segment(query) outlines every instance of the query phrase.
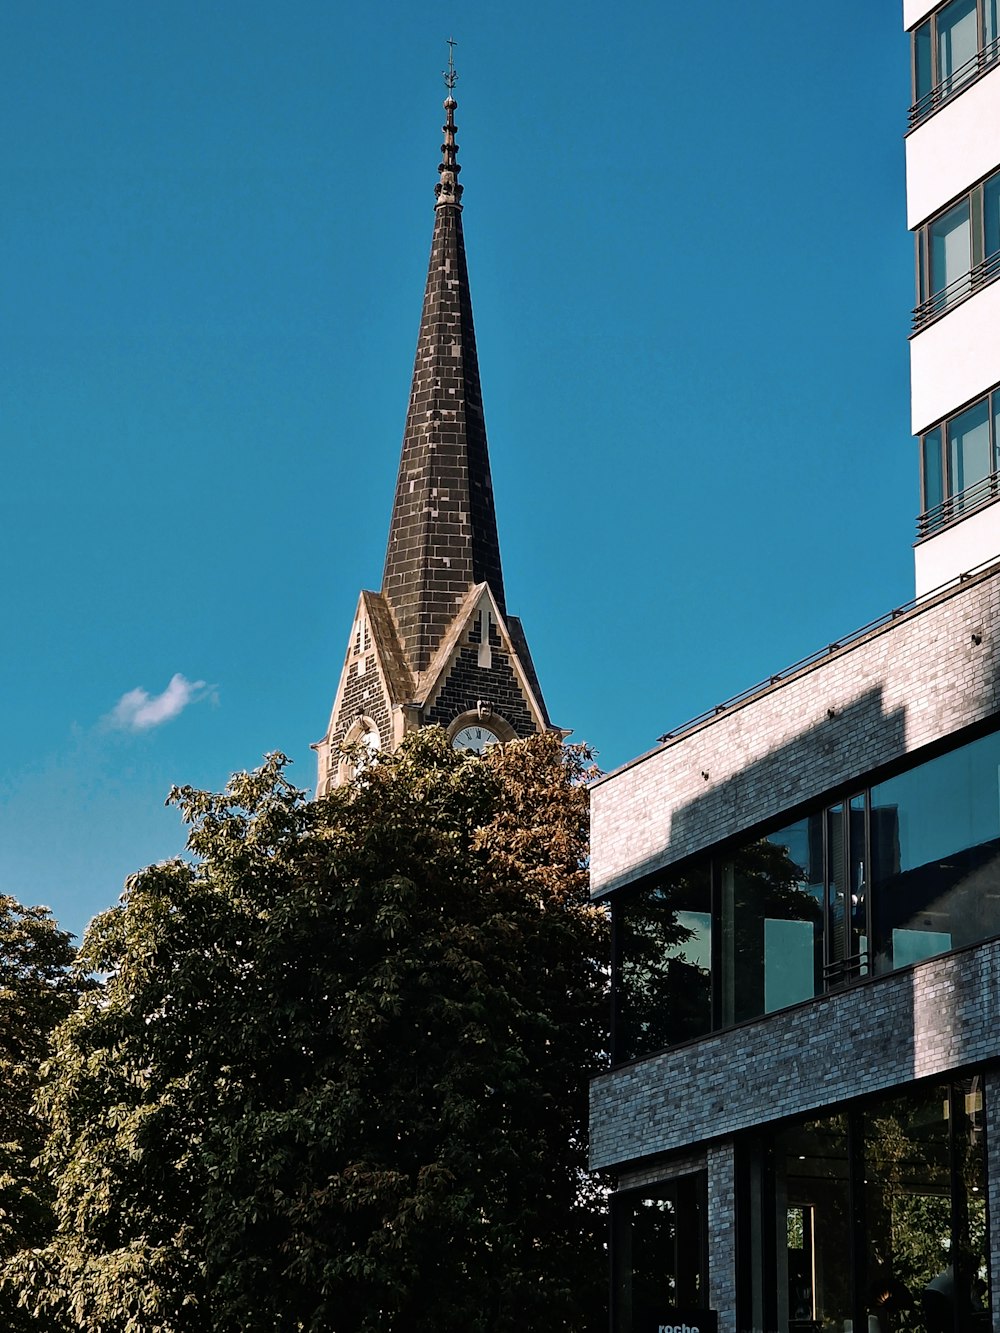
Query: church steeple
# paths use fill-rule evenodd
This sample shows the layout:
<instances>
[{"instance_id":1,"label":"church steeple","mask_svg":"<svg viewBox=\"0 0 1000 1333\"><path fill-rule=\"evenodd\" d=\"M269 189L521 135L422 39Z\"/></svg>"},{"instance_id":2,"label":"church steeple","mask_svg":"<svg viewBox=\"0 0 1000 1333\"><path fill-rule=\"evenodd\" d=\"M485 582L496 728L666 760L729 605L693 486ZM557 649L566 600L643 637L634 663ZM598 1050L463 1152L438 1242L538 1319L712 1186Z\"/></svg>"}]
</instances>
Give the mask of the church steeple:
<instances>
[{"instance_id":1,"label":"church steeple","mask_svg":"<svg viewBox=\"0 0 1000 1333\"><path fill-rule=\"evenodd\" d=\"M425 671L446 629L472 584L488 584L502 614L506 608L462 223L462 209L454 114L457 104L449 91L444 107L446 113L431 252L383 578L382 591L394 617L405 655L413 672Z\"/></svg>"},{"instance_id":2,"label":"church steeple","mask_svg":"<svg viewBox=\"0 0 1000 1333\"><path fill-rule=\"evenodd\" d=\"M381 592L361 592L327 732L317 746L319 795L351 777L362 753L395 748L407 731L427 725L442 724L455 747L476 749L551 728L521 624L506 608L463 233L453 90L456 76L450 58L432 244Z\"/></svg>"}]
</instances>

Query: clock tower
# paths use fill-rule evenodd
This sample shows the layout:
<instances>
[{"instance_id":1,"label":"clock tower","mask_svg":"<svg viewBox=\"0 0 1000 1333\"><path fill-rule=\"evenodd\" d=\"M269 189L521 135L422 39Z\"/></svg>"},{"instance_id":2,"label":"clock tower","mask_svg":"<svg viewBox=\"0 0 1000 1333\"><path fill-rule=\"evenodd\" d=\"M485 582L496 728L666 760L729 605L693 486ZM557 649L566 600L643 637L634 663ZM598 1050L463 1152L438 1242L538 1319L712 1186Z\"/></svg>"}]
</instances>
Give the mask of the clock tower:
<instances>
[{"instance_id":1,"label":"clock tower","mask_svg":"<svg viewBox=\"0 0 1000 1333\"><path fill-rule=\"evenodd\" d=\"M319 795L349 778L354 768L342 754L345 745L392 750L408 731L430 724L443 724L456 747L480 750L487 744L552 730L520 622L506 606L463 233L455 118L454 69L446 77L448 92L431 252L381 590L361 592L327 731L317 746Z\"/></svg>"}]
</instances>

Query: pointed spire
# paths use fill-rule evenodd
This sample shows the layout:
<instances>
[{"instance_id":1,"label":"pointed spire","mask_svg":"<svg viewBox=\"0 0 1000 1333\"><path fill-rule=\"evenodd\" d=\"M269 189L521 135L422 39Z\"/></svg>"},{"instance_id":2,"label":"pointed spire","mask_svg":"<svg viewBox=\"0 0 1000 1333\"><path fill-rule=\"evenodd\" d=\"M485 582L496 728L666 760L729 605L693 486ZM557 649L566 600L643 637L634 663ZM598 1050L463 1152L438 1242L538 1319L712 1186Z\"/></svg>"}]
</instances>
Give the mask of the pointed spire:
<instances>
[{"instance_id":1,"label":"pointed spire","mask_svg":"<svg viewBox=\"0 0 1000 1333\"><path fill-rule=\"evenodd\" d=\"M462 224L453 91L456 77L452 58L445 79L448 92L432 246L381 591L390 605L411 672L424 671L471 585L487 582L502 614L504 609L503 583Z\"/></svg>"}]
</instances>

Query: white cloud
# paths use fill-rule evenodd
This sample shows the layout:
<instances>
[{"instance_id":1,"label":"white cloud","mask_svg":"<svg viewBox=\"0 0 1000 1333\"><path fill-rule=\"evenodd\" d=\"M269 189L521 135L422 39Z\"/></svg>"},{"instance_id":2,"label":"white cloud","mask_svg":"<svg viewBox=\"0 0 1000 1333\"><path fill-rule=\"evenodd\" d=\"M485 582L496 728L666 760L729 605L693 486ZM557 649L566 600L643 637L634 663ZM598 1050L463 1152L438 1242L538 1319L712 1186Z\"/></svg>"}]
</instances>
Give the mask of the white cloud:
<instances>
[{"instance_id":1,"label":"white cloud","mask_svg":"<svg viewBox=\"0 0 1000 1333\"><path fill-rule=\"evenodd\" d=\"M204 691L208 688L205 681L188 681L181 673L175 673L163 693L152 696L142 687L125 692L105 720L111 727L134 732L144 731L160 725L176 717L190 704L204 697Z\"/></svg>"}]
</instances>

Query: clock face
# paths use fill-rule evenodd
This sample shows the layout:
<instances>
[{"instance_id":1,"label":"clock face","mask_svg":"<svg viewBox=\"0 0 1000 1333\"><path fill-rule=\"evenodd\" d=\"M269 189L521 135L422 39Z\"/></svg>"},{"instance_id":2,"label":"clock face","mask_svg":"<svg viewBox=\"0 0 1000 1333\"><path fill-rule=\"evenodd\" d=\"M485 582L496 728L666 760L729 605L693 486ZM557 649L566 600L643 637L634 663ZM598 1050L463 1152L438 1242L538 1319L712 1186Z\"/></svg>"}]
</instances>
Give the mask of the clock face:
<instances>
[{"instance_id":1,"label":"clock face","mask_svg":"<svg viewBox=\"0 0 1000 1333\"><path fill-rule=\"evenodd\" d=\"M456 733L452 740L453 747L458 750L470 750L476 753L482 753L486 746L498 743L499 737L489 727L477 723L465 727Z\"/></svg>"}]
</instances>

